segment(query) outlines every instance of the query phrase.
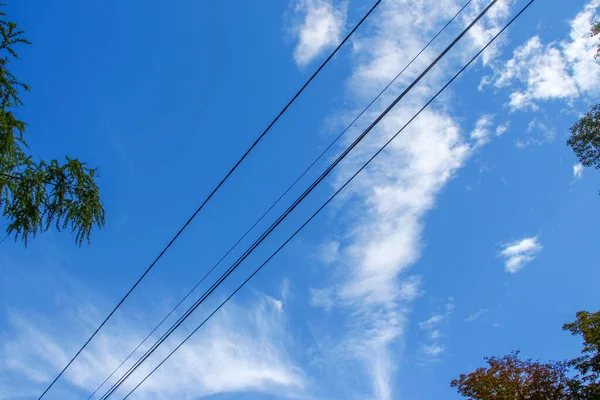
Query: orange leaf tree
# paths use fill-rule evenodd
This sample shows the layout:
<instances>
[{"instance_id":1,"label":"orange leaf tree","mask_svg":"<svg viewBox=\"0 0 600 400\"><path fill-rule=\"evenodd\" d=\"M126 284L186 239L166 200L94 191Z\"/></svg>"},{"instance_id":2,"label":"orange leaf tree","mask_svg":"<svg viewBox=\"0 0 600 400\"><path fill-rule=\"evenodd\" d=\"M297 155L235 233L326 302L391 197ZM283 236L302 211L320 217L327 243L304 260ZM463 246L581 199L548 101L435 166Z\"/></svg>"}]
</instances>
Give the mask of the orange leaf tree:
<instances>
[{"instance_id":1,"label":"orange leaf tree","mask_svg":"<svg viewBox=\"0 0 600 400\"><path fill-rule=\"evenodd\" d=\"M459 378L451 382L451 386L456 388L460 394L474 400L561 400L566 399L569 392L569 379L567 375L567 364L563 362L556 362L542 363L530 360L520 360L518 350L502 357L493 357L485 358L488 366L480 368L468 374L461 374Z\"/></svg>"}]
</instances>

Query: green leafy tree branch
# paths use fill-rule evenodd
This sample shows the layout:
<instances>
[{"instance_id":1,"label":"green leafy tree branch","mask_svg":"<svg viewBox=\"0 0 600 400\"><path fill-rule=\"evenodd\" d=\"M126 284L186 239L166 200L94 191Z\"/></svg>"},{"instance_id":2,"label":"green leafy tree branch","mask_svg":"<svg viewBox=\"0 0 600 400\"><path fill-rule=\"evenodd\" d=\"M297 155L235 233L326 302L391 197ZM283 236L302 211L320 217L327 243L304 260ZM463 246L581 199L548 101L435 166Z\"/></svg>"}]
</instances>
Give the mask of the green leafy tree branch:
<instances>
[{"instance_id":1,"label":"green leafy tree branch","mask_svg":"<svg viewBox=\"0 0 600 400\"><path fill-rule=\"evenodd\" d=\"M0 203L3 217L8 220L7 235L22 241L27 245L28 239L55 226L56 230L70 229L79 247L85 239L89 242L93 227L103 228L105 221L105 212L100 199L99 189L96 182L97 170L73 158L66 157L66 161L61 163L57 160L35 162L29 152L29 148L24 136L27 125L15 115L15 110L24 104L19 97L20 92L30 90L29 86L19 81L8 69L9 63L18 58L15 46L31 44L23 37L23 31L18 29L16 23L7 20L7 14L0 9Z\"/></svg>"},{"instance_id":2,"label":"green leafy tree branch","mask_svg":"<svg viewBox=\"0 0 600 400\"><path fill-rule=\"evenodd\" d=\"M570 131L571 135L566 144L573 149L581 164L587 167L593 167L600 170L600 104L597 104L576 123L571 127ZM600 22L596 22L591 29L591 37L597 37L600 33ZM600 46L599 44L595 57L600 58Z\"/></svg>"}]
</instances>

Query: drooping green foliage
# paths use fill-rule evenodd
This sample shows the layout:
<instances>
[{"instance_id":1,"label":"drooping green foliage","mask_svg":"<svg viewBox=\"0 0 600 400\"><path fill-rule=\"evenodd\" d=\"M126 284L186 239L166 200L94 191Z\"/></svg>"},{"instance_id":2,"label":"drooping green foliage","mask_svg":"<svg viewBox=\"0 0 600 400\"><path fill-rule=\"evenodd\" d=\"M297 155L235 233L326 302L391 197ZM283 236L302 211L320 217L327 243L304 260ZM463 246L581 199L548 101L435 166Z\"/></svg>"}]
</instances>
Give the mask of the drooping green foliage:
<instances>
[{"instance_id":1,"label":"drooping green foliage","mask_svg":"<svg viewBox=\"0 0 600 400\"><path fill-rule=\"evenodd\" d=\"M35 162L28 153L29 148L24 137L27 124L19 119L15 114L15 109L24 104L19 97L20 91L29 91L29 86L21 82L8 70L8 64L19 57L14 49L16 45L29 44L15 23L7 20L6 14L0 7L0 33L1 37L0 50L0 207L4 217L8 220L7 234L27 244L28 238L55 226L59 231L68 228L74 233L76 244L80 246L85 238L89 241L93 226L104 227L105 212L100 200L99 189L95 181L97 170L75 159L66 157L66 162L61 163L57 160Z\"/></svg>"}]
</instances>

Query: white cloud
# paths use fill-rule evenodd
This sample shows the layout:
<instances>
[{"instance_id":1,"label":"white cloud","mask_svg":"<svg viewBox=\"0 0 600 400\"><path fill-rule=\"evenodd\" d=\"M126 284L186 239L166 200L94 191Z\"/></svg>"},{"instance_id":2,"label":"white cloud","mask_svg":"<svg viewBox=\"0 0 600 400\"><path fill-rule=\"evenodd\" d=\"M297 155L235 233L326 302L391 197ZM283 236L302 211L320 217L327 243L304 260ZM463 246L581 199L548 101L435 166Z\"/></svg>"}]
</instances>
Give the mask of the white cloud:
<instances>
[{"instance_id":1,"label":"white cloud","mask_svg":"<svg viewBox=\"0 0 600 400\"><path fill-rule=\"evenodd\" d=\"M575 180L581 179L583 175L583 166L581 163L577 163L573 165L573 172Z\"/></svg>"},{"instance_id":2,"label":"white cloud","mask_svg":"<svg viewBox=\"0 0 600 400\"><path fill-rule=\"evenodd\" d=\"M527 264L535 259L543 249L542 245L539 243L538 236L533 237L529 237L502 245L503 250L499 252L498 256L505 258L505 271L509 273L515 273L522 269Z\"/></svg>"},{"instance_id":3,"label":"white cloud","mask_svg":"<svg viewBox=\"0 0 600 400\"><path fill-rule=\"evenodd\" d=\"M212 319L201 333L191 339L161 368L136 391L135 399L188 399L224 393L251 391L269 393L283 397L295 396L307 388L304 374L291 360L287 347L293 343L286 328L287 320L281 301L268 296L261 296L253 305L241 307L231 303ZM14 313L10 313L5 339L0 346L0 371L16 381L24 382L23 387L14 390L29 390L31 395L37 394L67 362L81 338L90 334L82 325L90 317L79 312L48 324L43 318ZM145 335L147 327L141 325L131 314L119 319L100 333L64 375L63 381L89 394L104 380ZM162 345L119 390L119 394L124 395L182 340L190 331L189 327ZM43 333L41 326L52 333ZM139 351L147 349L147 345Z\"/></svg>"},{"instance_id":4,"label":"white cloud","mask_svg":"<svg viewBox=\"0 0 600 400\"><path fill-rule=\"evenodd\" d=\"M295 17L296 21L292 29L293 34L297 37L298 42L294 51L294 59L298 65L303 66L311 62L324 51L336 46L342 40L342 33L346 17L346 2L341 2L336 6L328 0L298 0L295 6Z\"/></svg>"},{"instance_id":5,"label":"white cloud","mask_svg":"<svg viewBox=\"0 0 600 400\"><path fill-rule=\"evenodd\" d=\"M433 345L427 345L422 347L422 350L424 354L428 357L436 359L445 349L444 346L436 344Z\"/></svg>"},{"instance_id":6,"label":"white cloud","mask_svg":"<svg viewBox=\"0 0 600 400\"><path fill-rule=\"evenodd\" d=\"M497 126L496 131L496 135L499 136L500 136L507 132L510 127L510 121L509 121L505 123Z\"/></svg>"},{"instance_id":7,"label":"white cloud","mask_svg":"<svg viewBox=\"0 0 600 400\"><path fill-rule=\"evenodd\" d=\"M597 38L590 37L590 28L592 23L599 18L595 14L600 4L600 0L591 0L577 16L570 23L571 30L568 38L562 41L543 44L539 36L534 36L524 45L514 50L513 57L500 68L493 79L487 78L481 85L492 82L497 87L506 87L516 82L520 83L522 87L511 93L509 103L512 109L537 109L539 101L558 99L570 100L582 96L592 96L600 90L600 69L594 57L597 46Z\"/></svg>"},{"instance_id":8,"label":"white cloud","mask_svg":"<svg viewBox=\"0 0 600 400\"><path fill-rule=\"evenodd\" d=\"M347 189L341 201L356 221L345 228L343 244L338 248L335 264L327 267L333 271L325 302L320 301L324 296L316 296L326 309L333 309L347 317L337 329L343 331L343 336L333 345L335 356L359 361L370 378L371 394L358 396L383 400L397 398L392 389L393 373L399 365L398 343L406 330L411 303L421 292L418 281L408 270L421 258L425 217L434 206L440 192L473 153L472 140L451 114L452 106L450 96L445 100L441 99L421 114ZM393 78L399 71L458 10L463 3L456 0L427 1L423 0L391 0L383 2L370 22L371 28L353 40L353 72L347 86L358 109ZM500 1L501 7L484 19L484 28L467 38L404 99L401 106L391 112L345 160L335 175L334 186L338 187L427 101L480 45L484 37L489 37L504 18L511 2ZM377 105L386 104L415 78L439 51L442 43L437 43L412 65ZM430 334L434 341L425 345L432 348L421 352L438 356L444 347L438 341L443 336L436 327ZM366 113L360 123L364 127L377 116L380 109ZM457 24L464 26L475 18L475 11L471 10L469 16L459 20ZM473 3L480 10L486 1L478 0ZM487 54L486 62L493 58L493 54ZM327 332L326 338L336 333ZM344 114L355 112L343 110Z\"/></svg>"},{"instance_id":9,"label":"white cloud","mask_svg":"<svg viewBox=\"0 0 600 400\"><path fill-rule=\"evenodd\" d=\"M475 312L467 317L464 321L465 322L471 322L479 319L480 318L489 311L489 310L485 308L481 308L483 309L480 309Z\"/></svg>"},{"instance_id":10,"label":"white cloud","mask_svg":"<svg viewBox=\"0 0 600 400\"><path fill-rule=\"evenodd\" d=\"M445 349L445 346L441 343L443 336L441 329L450 317L455 309L453 298L449 298L445 306L445 312L434 314L428 319L419 323L419 328L425 331L429 334L428 338L423 340L419 350L420 354L419 360L419 364L424 365L428 364L433 361L438 361L441 354Z\"/></svg>"},{"instance_id":11,"label":"white cloud","mask_svg":"<svg viewBox=\"0 0 600 400\"><path fill-rule=\"evenodd\" d=\"M292 297L292 292L290 280L287 277L282 280L280 287L281 302L284 303L288 302L293 296Z\"/></svg>"},{"instance_id":12,"label":"white cloud","mask_svg":"<svg viewBox=\"0 0 600 400\"><path fill-rule=\"evenodd\" d=\"M511 11L513 5L515 0L500 0L491 8L486 16L482 19L481 23L473 27L467 36L470 40L471 52L476 51L486 45L489 40L500 31ZM464 24L470 23L490 2L486 0L474 0L471 5L463 17ZM483 65L489 65L499 54L499 49L504 42L505 38L501 37L493 44L488 49L482 56Z\"/></svg>"},{"instance_id":13,"label":"white cloud","mask_svg":"<svg viewBox=\"0 0 600 400\"><path fill-rule=\"evenodd\" d=\"M339 252L340 244L337 240L332 240L325 243L321 246L321 250L320 255L321 260L327 264L331 264L335 262L339 256Z\"/></svg>"},{"instance_id":14,"label":"white cloud","mask_svg":"<svg viewBox=\"0 0 600 400\"><path fill-rule=\"evenodd\" d=\"M376 27L377 32L372 35L355 36L353 43L358 60L351 84L355 95L361 95L369 98L395 77L401 67L420 51L425 44L464 4L457 0L441 0L434 2L419 0L393 0L387 4L381 4L377 14L384 14L382 18L375 14L370 20L378 19L379 23ZM449 55L463 63L484 45L500 30L515 0L500 0L488 12L470 31L463 42L461 52ZM399 80L399 85L406 85L436 56L440 49L430 47ZM463 11L458 23L462 29L470 24L483 9L490 3L486 0L473 0L470 6ZM480 58L486 65L496 57L496 45L492 45ZM429 75L441 76L439 71L432 71ZM501 43L503 38L499 38L495 43Z\"/></svg>"},{"instance_id":15,"label":"white cloud","mask_svg":"<svg viewBox=\"0 0 600 400\"><path fill-rule=\"evenodd\" d=\"M310 291L310 302L312 306L324 308L326 310L332 309L335 304L333 291L328 288L321 289L311 288Z\"/></svg>"},{"instance_id":16,"label":"white cloud","mask_svg":"<svg viewBox=\"0 0 600 400\"><path fill-rule=\"evenodd\" d=\"M531 146L537 146L552 142L554 141L556 136L556 132L554 128L549 126L545 123L537 119L533 119L528 125L527 133L530 135L526 137L515 140L515 146L520 149L524 149Z\"/></svg>"},{"instance_id":17,"label":"white cloud","mask_svg":"<svg viewBox=\"0 0 600 400\"><path fill-rule=\"evenodd\" d=\"M471 139L475 141L475 146L479 147L489 142L490 138L493 121L493 115L482 115L476 123L474 129L470 135Z\"/></svg>"},{"instance_id":18,"label":"white cloud","mask_svg":"<svg viewBox=\"0 0 600 400\"><path fill-rule=\"evenodd\" d=\"M531 146L541 145L541 144L545 143L544 141L531 137L524 139L519 139L515 141L515 146L519 149L524 149Z\"/></svg>"},{"instance_id":19,"label":"white cloud","mask_svg":"<svg viewBox=\"0 0 600 400\"><path fill-rule=\"evenodd\" d=\"M400 299L407 302L411 302L423 293L420 290L420 286L421 282L420 278L413 275L412 277L405 279L400 285L398 293Z\"/></svg>"},{"instance_id":20,"label":"white cloud","mask_svg":"<svg viewBox=\"0 0 600 400\"><path fill-rule=\"evenodd\" d=\"M443 314L437 314L433 315L427 320L419 323L420 328L428 330L433 329L433 327L437 325L445 319L447 317Z\"/></svg>"}]
</instances>

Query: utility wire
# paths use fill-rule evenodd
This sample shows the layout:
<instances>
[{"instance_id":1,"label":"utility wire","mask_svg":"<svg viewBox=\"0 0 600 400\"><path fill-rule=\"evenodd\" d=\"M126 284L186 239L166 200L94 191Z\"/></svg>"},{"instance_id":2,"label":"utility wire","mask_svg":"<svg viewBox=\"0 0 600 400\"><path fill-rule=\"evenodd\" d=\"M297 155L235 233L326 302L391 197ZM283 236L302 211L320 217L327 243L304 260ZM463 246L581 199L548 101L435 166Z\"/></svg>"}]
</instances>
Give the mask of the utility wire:
<instances>
[{"instance_id":1,"label":"utility wire","mask_svg":"<svg viewBox=\"0 0 600 400\"><path fill-rule=\"evenodd\" d=\"M75 360L128 297L161 258L214 195L267 133L295 101L326 65L379 5L383 0L378 0L355 26L304 84L247 150L219 183L205 199L192 215L185 223L171 240L123 297L94 332L39 397L38 400L41 400L68 368Z\"/></svg>"},{"instance_id":2,"label":"utility wire","mask_svg":"<svg viewBox=\"0 0 600 400\"><path fill-rule=\"evenodd\" d=\"M473 0L469 0L438 32L422 49L417 55L413 57L410 61L379 93L353 120L321 153L299 176L239 239L229 249L221 258L195 285L183 298L142 341L112 372L96 389L86 400L90 400L106 383L135 353L160 327L179 307L204 281L221 263L271 211L289 192L340 139L357 121L387 90L416 60L445 30L462 12Z\"/></svg>"},{"instance_id":3,"label":"utility wire","mask_svg":"<svg viewBox=\"0 0 600 400\"><path fill-rule=\"evenodd\" d=\"M139 383L122 399L125 400L142 384L188 340L217 312L240 290L273 258L309 223L361 172L402 132L449 86L495 41L520 15L526 11L535 0L530 0L526 6L517 14L457 73L392 137L348 180L307 220L262 264L228 297L196 328L164 359Z\"/></svg>"},{"instance_id":4,"label":"utility wire","mask_svg":"<svg viewBox=\"0 0 600 400\"><path fill-rule=\"evenodd\" d=\"M364 138L397 104L415 86L420 82L423 78L470 30L495 4L499 0L493 0L442 52L374 121L353 142L321 175L271 226L267 231L263 233L259 239L234 263L188 311L139 359L120 380L116 382L102 398L104 400L108 398L127 379L203 302L273 231L314 189Z\"/></svg>"}]
</instances>

